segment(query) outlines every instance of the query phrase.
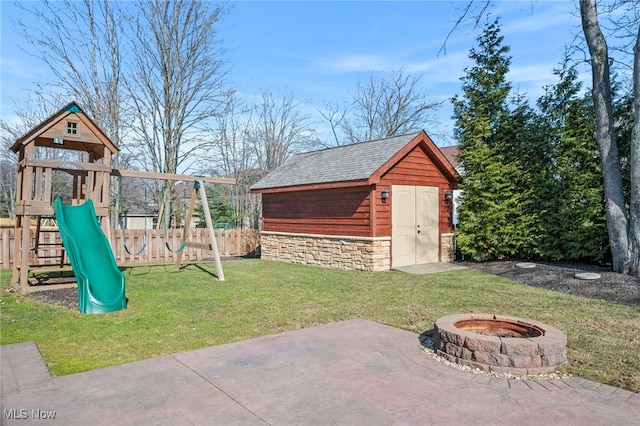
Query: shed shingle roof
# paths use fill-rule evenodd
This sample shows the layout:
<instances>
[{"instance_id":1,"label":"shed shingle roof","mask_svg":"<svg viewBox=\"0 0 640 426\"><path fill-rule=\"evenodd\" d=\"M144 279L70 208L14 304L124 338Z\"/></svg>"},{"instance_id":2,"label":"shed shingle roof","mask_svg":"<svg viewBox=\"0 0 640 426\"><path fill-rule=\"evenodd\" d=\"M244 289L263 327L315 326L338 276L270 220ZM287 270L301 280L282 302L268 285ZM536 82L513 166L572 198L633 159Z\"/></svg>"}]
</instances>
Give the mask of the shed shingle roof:
<instances>
[{"instance_id":1,"label":"shed shingle roof","mask_svg":"<svg viewBox=\"0 0 640 426\"><path fill-rule=\"evenodd\" d=\"M298 188L313 189L336 187L368 185L375 183L404 156L420 144L433 155L429 155L434 163L449 180L457 181L456 172L451 163L423 130L419 132L349 145L324 149L295 155L251 187L252 192L294 191Z\"/></svg>"},{"instance_id":2,"label":"shed shingle roof","mask_svg":"<svg viewBox=\"0 0 640 426\"><path fill-rule=\"evenodd\" d=\"M298 154L293 157L250 188L254 190L280 187L348 181L366 180L400 150L416 137L420 133L413 133L405 135L398 136L372 141L359 143Z\"/></svg>"},{"instance_id":3,"label":"shed shingle roof","mask_svg":"<svg viewBox=\"0 0 640 426\"><path fill-rule=\"evenodd\" d=\"M439 148L442 153L456 170L457 170L460 163L459 156L460 156L459 151L459 147L456 145L452 146L444 147Z\"/></svg>"}]
</instances>

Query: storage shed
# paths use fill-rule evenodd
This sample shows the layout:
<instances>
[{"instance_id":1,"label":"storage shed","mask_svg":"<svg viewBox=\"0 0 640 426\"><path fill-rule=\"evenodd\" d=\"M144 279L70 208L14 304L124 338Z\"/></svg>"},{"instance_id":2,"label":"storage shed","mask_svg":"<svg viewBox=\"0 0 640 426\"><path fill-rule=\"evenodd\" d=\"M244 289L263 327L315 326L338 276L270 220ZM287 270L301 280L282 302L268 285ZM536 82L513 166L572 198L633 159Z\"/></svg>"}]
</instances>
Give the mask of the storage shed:
<instances>
[{"instance_id":1,"label":"storage shed","mask_svg":"<svg viewBox=\"0 0 640 426\"><path fill-rule=\"evenodd\" d=\"M381 271L396 267L425 263L452 261L454 256L452 228L452 191L457 188L457 176L453 167L425 132L416 133L310 152L296 155L251 187L252 192L261 193L263 210L261 237L261 251L263 259L367 271Z\"/></svg>"}]
</instances>

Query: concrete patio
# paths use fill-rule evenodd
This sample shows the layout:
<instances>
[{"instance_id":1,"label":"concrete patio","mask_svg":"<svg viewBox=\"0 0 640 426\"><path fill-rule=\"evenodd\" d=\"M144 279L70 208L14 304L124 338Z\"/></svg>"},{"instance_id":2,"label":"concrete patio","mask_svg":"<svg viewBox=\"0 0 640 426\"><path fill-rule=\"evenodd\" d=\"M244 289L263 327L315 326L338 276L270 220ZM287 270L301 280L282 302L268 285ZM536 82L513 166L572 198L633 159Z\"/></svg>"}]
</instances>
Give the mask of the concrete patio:
<instances>
[{"instance_id":1,"label":"concrete patio","mask_svg":"<svg viewBox=\"0 0 640 426\"><path fill-rule=\"evenodd\" d=\"M470 373L439 363L422 353L418 334L364 320L351 320L269 336L60 377L51 377L35 344L30 342L1 347L2 371L2 424L121 425L305 425L309 424L372 425L404 424L409 425L443 424L448 425L546 425L586 424L637 425L640 417L640 394L578 378L558 380L508 380Z\"/></svg>"}]
</instances>

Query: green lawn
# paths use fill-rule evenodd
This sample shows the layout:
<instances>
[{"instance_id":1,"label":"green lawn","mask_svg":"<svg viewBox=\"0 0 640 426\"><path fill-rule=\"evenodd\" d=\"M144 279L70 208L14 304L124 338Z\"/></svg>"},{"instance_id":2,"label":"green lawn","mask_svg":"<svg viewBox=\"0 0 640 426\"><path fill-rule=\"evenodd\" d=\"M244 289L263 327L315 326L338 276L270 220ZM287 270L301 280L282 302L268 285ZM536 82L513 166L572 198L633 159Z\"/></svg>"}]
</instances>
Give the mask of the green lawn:
<instances>
[{"instance_id":1,"label":"green lawn","mask_svg":"<svg viewBox=\"0 0 640 426\"><path fill-rule=\"evenodd\" d=\"M419 276L395 272L367 273L319 268L259 260L223 261L226 281L220 283L214 278L215 266L208 263L190 264L175 272L172 265L132 267L125 270L129 308L113 314L86 315L47 305L6 291L11 274L9 270L2 270L1 328L1 344L35 340L53 375L63 375L178 352L327 323L356 318L363 318L419 333L432 329L435 320L443 315L471 312L492 313L530 318L558 327L567 334L569 364L561 370L575 375L640 393L640 307L586 299L525 286L509 280L475 271L465 270Z\"/></svg>"}]
</instances>

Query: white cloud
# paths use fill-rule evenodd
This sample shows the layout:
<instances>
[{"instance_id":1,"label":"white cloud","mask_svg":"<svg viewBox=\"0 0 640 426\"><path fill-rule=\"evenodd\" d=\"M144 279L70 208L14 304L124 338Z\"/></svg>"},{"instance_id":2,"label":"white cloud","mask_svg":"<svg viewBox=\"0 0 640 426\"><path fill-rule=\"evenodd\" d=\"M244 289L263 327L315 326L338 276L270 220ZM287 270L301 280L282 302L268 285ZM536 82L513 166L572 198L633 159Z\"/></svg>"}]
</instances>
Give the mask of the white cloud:
<instances>
[{"instance_id":1,"label":"white cloud","mask_svg":"<svg viewBox=\"0 0 640 426\"><path fill-rule=\"evenodd\" d=\"M520 6L520 10L516 16L527 15L520 18L509 18L501 21L502 29L503 34L508 35L523 34L542 31L554 27L564 26L565 27L579 26L580 22L579 18L575 16L576 11L574 2L566 1L564 2L553 2L553 7L546 7L545 2L536 3Z\"/></svg>"},{"instance_id":2,"label":"white cloud","mask_svg":"<svg viewBox=\"0 0 640 426\"><path fill-rule=\"evenodd\" d=\"M390 70L390 62L381 55L369 54L345 54L345 55L321 58L315 61L315 65L318 70L330 73L358 72L379 71Z\"/></svg>"},{"instance_id":3,"label":"white cloud","mask_svg":"<svg viewBox=\"0 0 640 426\"><path fill-rule=\"evenodd\" d=\"M40 67L36 66L32 63L26 63L23 61L17 60L4 56L0 58L0 64L2 71L3 76L8 75L22 79L30 79L38 76L43 74L43 71Z\"/></svg>"},{"instance_id":4,"label":"white cloud","mask_svg":"<svg viewBox=\"0 0 640 426\"><path fill-rule=\"evenodd\" d=\"M404 69L408 72L418 74L423 74L425 79L428 79L429 83L433 84L438 83L459 83L460 79L464 72L464 69L470 62L467 51L458 51L441 56L430 60L418 62L410 62L405 65Z\"/></svg>"},{"instance_id":5,"label":"white cloud","mask_svg":"<svg viewBox=\"0 0 640 426\"><path fill-rule=\"evenodd\" d=\"M511 67L506 79L514 83L531 82L544 82L541 84L545 84L556 81L556 78L553 73L553 68L557 66L557 64L552 64L542 63L544 64L539 64L516 66Z\"/></svg>"},{"instance_id":6,"label":"white cloud","mask_svg":"<svg viewBox=\"0 0 640 426\"><path fill-rule=\"evenodd\" d=\"M432 83L457 83L469 61L467 51L461 51L423 60L403 60L394 56L357 54L321 58L314 61L313 68L318 72L333 74L348 73L389 72L395 72L402 68L405 72L417 75L422 75Z\"/></svg>"}]
</instances>

